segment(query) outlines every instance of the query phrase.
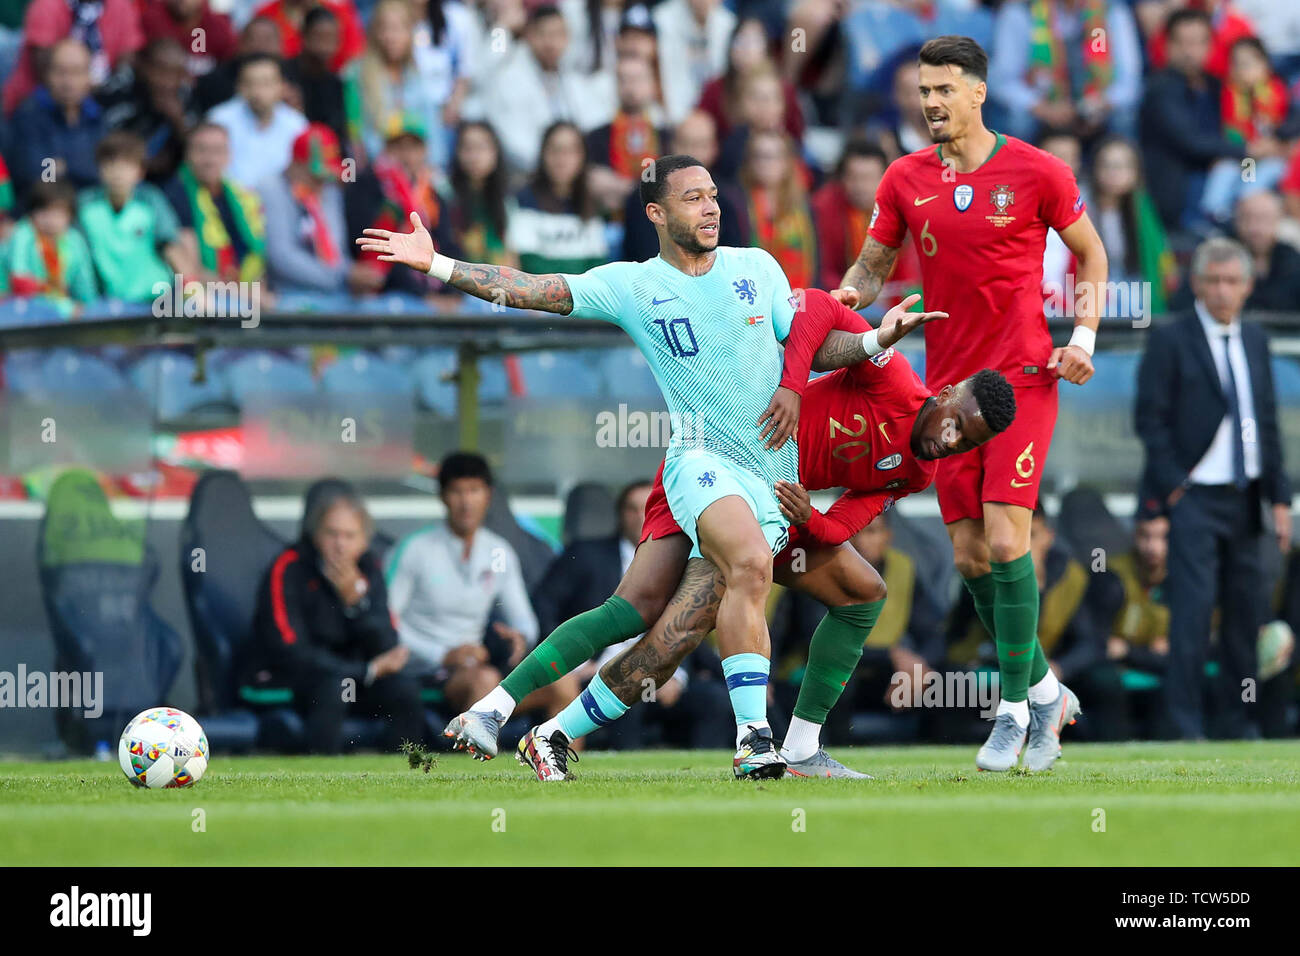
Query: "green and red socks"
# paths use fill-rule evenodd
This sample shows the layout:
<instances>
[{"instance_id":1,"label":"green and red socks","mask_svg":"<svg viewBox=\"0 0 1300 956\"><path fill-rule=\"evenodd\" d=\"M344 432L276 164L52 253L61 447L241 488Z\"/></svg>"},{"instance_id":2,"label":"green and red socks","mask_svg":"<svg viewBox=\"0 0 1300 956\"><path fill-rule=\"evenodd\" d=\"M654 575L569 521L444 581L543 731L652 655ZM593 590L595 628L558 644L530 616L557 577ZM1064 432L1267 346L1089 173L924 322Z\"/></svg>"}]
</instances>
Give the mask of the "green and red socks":
<instances>
[{"instance_id":1,"label":"green and red socks","mask_svg":"<svg viewBox=\"0 0 1300 956\"><path fill-rule=\"evenodd\" d=\"M990 574L962 580L973 599L977 615L994 640L998 656L1001 699L997 713L1011 712L1022 726L1028 726L1028 700L1033 699L1035 703L1054 701L1059 693L1059 686L1037 639L1039 608L1039 590L1031 553L1027 553L1009 562L992 562Z\"/></svg>"},{"instance_id":2,"label":"green and red socks","mask_svg":"<svg viewBox=\"0 0 1300 956\"><path fill-rule=\"evenodd\" d=\"M804 760L816 753L820 746L820 732L830 711L840 698L862 655L863 646L885 603L881 600L865 604L830 608L814 632L809 647L808 660L788 732L782 746L782 755L788 760Z\"/></svg>"},{"instance_id":3,"label":"green and red socks","mask_svg":"<svg viewBox=\"0 0 1300 956\"><path fill-rule=\"evenodd\" d=\"M607 647L632 638L646 630L648 625L628 601L615 594L598 607L578 615L560 625L522 660L497 688L469 708L478 711L494 711L504 718L508 718L519 701L535 690L550 685Z\"/></svg>"}]
</instances>

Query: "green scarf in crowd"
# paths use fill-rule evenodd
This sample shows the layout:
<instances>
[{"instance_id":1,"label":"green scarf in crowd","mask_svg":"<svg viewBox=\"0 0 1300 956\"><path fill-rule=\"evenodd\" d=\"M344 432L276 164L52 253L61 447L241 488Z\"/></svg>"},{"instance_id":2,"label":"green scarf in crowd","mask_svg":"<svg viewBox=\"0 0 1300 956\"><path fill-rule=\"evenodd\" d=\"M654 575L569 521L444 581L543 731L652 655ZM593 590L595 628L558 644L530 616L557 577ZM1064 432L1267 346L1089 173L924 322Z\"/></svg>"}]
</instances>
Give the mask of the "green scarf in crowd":
<instances>
[{"instance_id":1,"label":"green scarf in crowd","mask_svg":"<svg viewBox=\"0 0 1300 956\"><path fill-rule=\"evenodd\" d=\"M233 242L211 193L199 184L188 164L181 164L179 176L192 211L202 267L225 278L251 282L262 277L264 270L264 225L259 202L253 194L227 180L222 181L223 194L245 248L245 255L242 262L236 260Z\"/></svg>"}]
</instances>

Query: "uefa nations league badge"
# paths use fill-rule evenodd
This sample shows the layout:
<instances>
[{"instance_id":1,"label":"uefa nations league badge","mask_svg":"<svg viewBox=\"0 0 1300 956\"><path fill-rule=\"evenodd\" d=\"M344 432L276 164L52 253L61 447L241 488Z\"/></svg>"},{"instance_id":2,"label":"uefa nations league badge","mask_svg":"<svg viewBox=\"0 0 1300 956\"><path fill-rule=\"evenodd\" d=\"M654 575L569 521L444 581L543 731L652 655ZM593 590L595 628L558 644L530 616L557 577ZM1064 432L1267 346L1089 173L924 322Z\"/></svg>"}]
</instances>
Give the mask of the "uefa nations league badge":
<instances>
[{"instance_id":1,"label":"uefa nations league badge","mask_svg":"<svg viewBox=\"0 0 1300 956\"><path fill-rule=\"evenodd\" d=\"M953 194L954 205L959 212L963 212L967 210L973 201L973 187L967 184L955 186Z\"/></svg>"}]
</instances>

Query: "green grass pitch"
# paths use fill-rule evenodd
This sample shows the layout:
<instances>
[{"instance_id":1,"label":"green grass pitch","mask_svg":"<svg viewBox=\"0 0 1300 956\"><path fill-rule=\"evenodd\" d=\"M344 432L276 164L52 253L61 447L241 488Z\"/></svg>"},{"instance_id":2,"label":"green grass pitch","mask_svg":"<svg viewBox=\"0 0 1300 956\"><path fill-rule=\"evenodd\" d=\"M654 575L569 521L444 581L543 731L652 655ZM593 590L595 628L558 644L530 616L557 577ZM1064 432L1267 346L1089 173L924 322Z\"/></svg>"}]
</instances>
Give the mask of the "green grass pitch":
<instances>
[{"instance_id":1,"label":"green grass pitch","mask_svg":"<svg viewBox=\"0 0 1300 956\"><path fill-rule=\"evenodd\" d=\"M1295 826L1300 790L1300 742L1086 745L1066 743L1066 756L1052 773L997 775L974 771L974 746L836 749L835 756L876 776L872 781L793 779L755 783L730 779L730 753L666 751L584 755L571 782L543 786L508 755L480 764L460 754L442 755L429 773L412 770L400 756L361 755L337 758L216 757L203 780L188 791L143 791L132 788L114 762L0 763L0 864L118 865L763 864L1293 865L1300 856L1300 829Z\"/></svg>"}]
</instances>

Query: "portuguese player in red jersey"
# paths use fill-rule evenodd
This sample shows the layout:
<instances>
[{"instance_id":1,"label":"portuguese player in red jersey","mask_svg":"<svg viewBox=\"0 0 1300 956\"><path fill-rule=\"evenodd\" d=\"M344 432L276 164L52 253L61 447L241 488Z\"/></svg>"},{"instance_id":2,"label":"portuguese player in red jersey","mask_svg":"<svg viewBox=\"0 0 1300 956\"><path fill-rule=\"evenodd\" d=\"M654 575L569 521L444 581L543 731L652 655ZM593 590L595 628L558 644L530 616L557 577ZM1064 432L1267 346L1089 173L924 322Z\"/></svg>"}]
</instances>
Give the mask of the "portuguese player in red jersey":
<instances>
[{"instance_id":1,"label":"portuguese player in red jersey","mask_svg":"<svg viewBox=\"0 0 1300 956\"><path fill-rule=\"evenodd\" d=\"M774 562L774 580L821 600L830 609L812 636L807 669L781 756L792 775L862 777L832 759L821 747L820 729L854 669L885 600L883 580L847 541L897 500L930 485L939 459L975 449L1011 425L1016 415L1013 390L1000 373L991 369L931 394L900 353L872 348L870 324L823 291L807 290L787 341L781 388L800 396L799 485L777 483L777 495L784 515L794 525L790 540ZM665 683L683 659L712 628L724 587L717 569L707 560L683 556L669 571L680 583L670 604L640 641L605 665L596 679L624 705L618 716L642 697L645 687ZM646 505L641 544L681 535L663 491L660 471ZM495 751L495 740L475 739L493 727L473 711L489 707L486 699L448 726L458 746L472 747L484 757ZM595 727L581 696L536 732L549 738L559 731L571 742ZM567 777L567 755L532 752L521 742L520 757L545 782ZM554 635L532 652L551 663L537 675L545 684L581 661L557 646L546 647ZM811 507L806 489L847 488L824 515ZM530 684L513 688L506 699L490 705L498 715L529 690ZM808 375L816 354L819 369L841 369L809 383ZM636 635L606 634L602 648Z\"/></svg>"},{"instance_id":2,"label":"portuguese player in red jersey","mask_svg":"<svg viewBox=\"0 0 1300 956\"><path fill-rule=\"evenodd\" d=\"M935 480L942 516L951 537L957 567L998 650L1001 698L992 733L975 760L979 769L1004 771L1016 766L1023 748L1026 769L1048 769L1060 754L1059 731L1079 710L1079 701L1054 676L1036 638L1039 596L1030 550L1030 524L1057 414L1057 379L1081 385L1092 376L1098 298L1107 280L1107 258L1069 167L1050 154L984 127L981 109L987 93L987 55L974 39L946 35L928 41L919 51L918 84L922 108L934 146L899 158L885 170L864 246L834 295L854 308L872 301L891 272L900 246L909 232L920 257L924 308L950 312L951 318L926 329L926 378L929 385L960 380L987 364L999 369L1015 389L1017 412L1013 426L973 454L941 462ZM1076 258L1075 329L1068 345L1054 349L1043 313L1042 264L1047 229L1055 229Z\"/></svg>"}]
</instances>

